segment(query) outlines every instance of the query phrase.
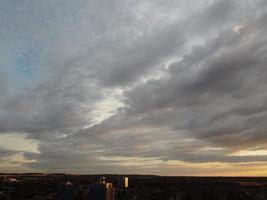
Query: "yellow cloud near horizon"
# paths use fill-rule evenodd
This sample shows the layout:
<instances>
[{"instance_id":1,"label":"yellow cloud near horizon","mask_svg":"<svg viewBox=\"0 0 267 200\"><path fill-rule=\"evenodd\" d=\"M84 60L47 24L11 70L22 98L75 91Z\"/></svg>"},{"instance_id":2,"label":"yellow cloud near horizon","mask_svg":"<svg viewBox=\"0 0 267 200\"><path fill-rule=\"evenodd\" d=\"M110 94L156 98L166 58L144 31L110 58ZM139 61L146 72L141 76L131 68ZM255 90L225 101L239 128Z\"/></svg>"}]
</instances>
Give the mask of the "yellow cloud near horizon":
<instances>
[{"instance_id":1,"label":"yellow cloud near horizon","mask_svg":"<svg viewBox=\"0 0 267 200\"><path fill-rule=\"evenodd\" d=\"M9 150L21 151L38 153L38 141L33 139L28 139L26 136L26 134L16 133L8 133L4 134L0 134L0 147Z\"/></svg>"}]
</instances>

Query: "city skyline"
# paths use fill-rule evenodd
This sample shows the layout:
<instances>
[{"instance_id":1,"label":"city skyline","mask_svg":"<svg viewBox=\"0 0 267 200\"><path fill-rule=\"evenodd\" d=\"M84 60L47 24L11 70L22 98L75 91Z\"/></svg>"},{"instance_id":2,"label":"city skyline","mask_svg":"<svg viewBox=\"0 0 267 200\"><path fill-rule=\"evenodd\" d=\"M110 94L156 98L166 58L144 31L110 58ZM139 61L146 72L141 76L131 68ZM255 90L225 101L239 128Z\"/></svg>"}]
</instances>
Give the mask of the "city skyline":
<instances>
[{"instance_id":1,"label":"city skyline","mask_svg":"<svg viewBox=\"0 0 267 200\"><path fill-rule=\"evenodd\" d=\"M150 174L172 176L267 176L267 38L267 4L265 0L197 0L148 0L119 0L115 1L91 0L47 0L43 1L27 0L0 0L0 172L42 172L84 174Z\"/></svg>"}]
</instances>

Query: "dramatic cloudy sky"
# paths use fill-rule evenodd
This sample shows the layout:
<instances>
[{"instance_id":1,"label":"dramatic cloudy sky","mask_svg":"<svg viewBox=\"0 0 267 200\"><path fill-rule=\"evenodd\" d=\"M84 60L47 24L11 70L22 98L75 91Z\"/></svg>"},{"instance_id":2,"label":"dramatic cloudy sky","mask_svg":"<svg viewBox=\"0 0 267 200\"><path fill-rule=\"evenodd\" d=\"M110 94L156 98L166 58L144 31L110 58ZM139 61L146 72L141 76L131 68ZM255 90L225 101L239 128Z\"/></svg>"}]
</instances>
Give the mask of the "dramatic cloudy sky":
<instances>
[{"instance_id":1,"label":"dramatic cloudy sky","mask_svg":"<svg viewBox=\"0 0 267 200\"><path fill-rule=\"evenodd\" d=\"M9 172L31 172L104 173L133 173L173 175L267 175L267 0L107 0L0 0L0 171Z\"/></svg>"}]
</instances>

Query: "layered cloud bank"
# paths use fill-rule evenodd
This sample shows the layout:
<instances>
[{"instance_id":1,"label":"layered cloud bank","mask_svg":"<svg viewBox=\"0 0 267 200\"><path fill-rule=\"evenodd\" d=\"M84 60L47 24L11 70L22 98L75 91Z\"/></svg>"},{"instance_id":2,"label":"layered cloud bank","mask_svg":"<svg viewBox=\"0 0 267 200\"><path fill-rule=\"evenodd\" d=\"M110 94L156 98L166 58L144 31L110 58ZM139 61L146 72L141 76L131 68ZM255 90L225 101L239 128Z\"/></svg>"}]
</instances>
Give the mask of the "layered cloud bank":
<instances>
[{"instance_id":1,"label":"layered cloud bank","mask_svg":"<svg viewBox=\"0 0 267 200\"><path fill-rule=\"evenodd\" d=\"M151 1L123 0L116 1L82 0L72 1L68 0L22 1L11 0L0 2L0 67L0 140L9 143L0 142L0 171L37 171L83 173L145 173L169 175L266 175L267 157L267 45L267 5L265 1L234 0L186 1L171 0L167 1L155 0Z\"/></svg>"}]
</instances>

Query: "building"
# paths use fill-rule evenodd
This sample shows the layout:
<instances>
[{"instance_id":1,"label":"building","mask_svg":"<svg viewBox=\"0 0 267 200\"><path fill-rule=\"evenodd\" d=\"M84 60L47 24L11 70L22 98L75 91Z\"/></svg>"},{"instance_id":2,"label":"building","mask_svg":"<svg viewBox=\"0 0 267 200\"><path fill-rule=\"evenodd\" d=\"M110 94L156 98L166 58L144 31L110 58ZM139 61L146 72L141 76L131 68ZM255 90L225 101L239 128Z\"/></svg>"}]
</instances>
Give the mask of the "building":
<instances>
[{"instance_id":1,"label":"building","mask_svg":"<svg viewBox=\"0 0 267 200\"><path fill-rule=\"evenodd\" d=\"M113 185L112 183L106 183L106 200L114 200L114 196Z\"/></svg>"},{"instance_id":2,"label":"building","mask_svg":"<svg viewBox=\"0 0 267 200\"><path fill-rule=\"evenodd\" d=\"M119 189L127 189L129 186L129 178L127 177L120 177L118 181L117 186Z\"/></svg>"},{"instance_id":3,"label":"building","mask_svg":"<svg viewBox=\"0 0 267 200\"><path fill-rule=\"evenodd\" d=\"M58 200L70 200L74 199L74 188L72 183L68 181L68 182L65 183L60 185L58 189L58 192L56 198Z\"/></svg>"},{"instance_id":4,"label":"building","mask_svg":"<svg viewBox=\"0 0 267 200\"><path fill-rule=\"evenodd\" d=\"M127 200L128 198L128 192L129 182L129 178L127 177L119 177L117 184L117 188L115 190L115 200Z\"/></svg>"},{"instance_id":5,"label":"building","mask_svg":"<svg viewBox=\"0 0 267 200\"><path fill-rule=\"evenodd\" d=\"M129 181L128 177L124 177L124 187L127 188L129 187Z\"/></svg>"},{"instance_id":6,"label":"building","mask_svg":"<svg viewBox=\"0 0 267 200\"><path fill-rule=\"evenodd\" d=\"M89 193L88 200L106 200L106 189L104 184L96 183L94 185L93 183L89 189Z\"/></svg>"},{"instance_id":7,"label":"building","mask_svg":"<svg viewBox=\"0 0 267 200\"><path fill-rule=\"evenodd\" d=\"M106 177L102 176L104 177L99 178L98 180L99 184L101 184L105 185L106 183Z\"/></svg>"},{"instance_id":8,"label":"building","mask_svg":"<svg viewBox=\"0 0 267 200\"><path fill-rule=\"evenodd\" d=\"M106 179L105 177L102 177L98 179L97 183L91 185L90 189L89 190L88 200L127 200L128 189L129 185L129 181L128 177L120 177L117 182L116 180L115 188L114 186L110 179Z\"/></svg>"}]
</instances>

